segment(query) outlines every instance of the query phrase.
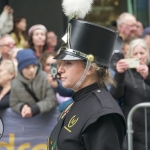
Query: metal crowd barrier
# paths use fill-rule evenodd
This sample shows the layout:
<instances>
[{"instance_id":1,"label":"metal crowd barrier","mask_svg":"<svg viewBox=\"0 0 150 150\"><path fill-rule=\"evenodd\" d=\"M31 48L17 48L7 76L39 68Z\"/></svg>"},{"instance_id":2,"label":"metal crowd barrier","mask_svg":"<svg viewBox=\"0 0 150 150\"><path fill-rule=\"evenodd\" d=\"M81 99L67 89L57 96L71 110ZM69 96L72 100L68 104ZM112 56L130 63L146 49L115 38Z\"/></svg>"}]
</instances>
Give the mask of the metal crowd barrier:
<instances>
[{"instance_id":1,"label":"metal crowd barrier","mask_svg":"<svg viewBox=\"0 0 150 150\"><path fill-rule=\"evenodd\" d=\"M145 113L145 150L148 150L148 142L147 127L147 108L150 107L150 103L146 102L148 103L144 102L146 103L141 103L134 106L130 111L128 115L127 122L127 127L128 141L128 150L133 150L133 132L134 132L132 124L132 119L135 111L139 108L144 108L145 110L144 109Z\"/></svg>"}]
</instances>

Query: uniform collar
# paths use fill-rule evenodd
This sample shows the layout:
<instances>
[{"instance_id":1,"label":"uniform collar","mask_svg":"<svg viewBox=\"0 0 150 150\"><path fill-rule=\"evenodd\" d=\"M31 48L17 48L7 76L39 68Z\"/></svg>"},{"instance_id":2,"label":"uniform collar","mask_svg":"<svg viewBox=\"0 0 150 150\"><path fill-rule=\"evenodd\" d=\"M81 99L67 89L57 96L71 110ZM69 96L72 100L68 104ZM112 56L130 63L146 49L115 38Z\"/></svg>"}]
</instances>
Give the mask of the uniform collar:
<instances>
[{"instance_id":1,"label":"uniform collar","mask_svg":"<svg viewBox=\"0 0 150 150\"><path fill-rule=\"evenodd\" d=\"M84 99L82 98L86 97L87 93L88 95L89 93L90 92L100 87L99 86L97 83L93 83L95 84L92 84L88 86L83 88L75 93L74 92L73 99L74 101L78 101Z\"/></svg>"}]
</instances>

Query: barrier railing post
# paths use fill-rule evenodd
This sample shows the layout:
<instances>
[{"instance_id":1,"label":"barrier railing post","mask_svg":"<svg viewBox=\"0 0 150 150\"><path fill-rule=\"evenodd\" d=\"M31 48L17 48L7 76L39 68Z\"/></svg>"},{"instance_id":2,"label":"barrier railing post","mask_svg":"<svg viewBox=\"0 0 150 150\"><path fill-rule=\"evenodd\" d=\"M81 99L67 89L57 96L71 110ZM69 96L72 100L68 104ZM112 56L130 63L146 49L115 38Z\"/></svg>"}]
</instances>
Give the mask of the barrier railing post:
<instances>
[{"instance_id":1,"label":"barrier railing post","mask_svg":"<svg viewBox=\"0 0 150 150\"><path fill-rule=\"evenodd\" d=\"M130 111L127 118L127 127L128 141L128 150L133 150L133 134L134 130L133 132L132 120L134 112L139 108L145 108L150 107L150 103L146 102L145 103L141 103L134 106ZM147 140L148 140L147 137L145 137L146 139ZM147 141L146 140L146 142L147 145ZM145 146L148 147L148 145ZM147 128L147 125L146 126ZM147 129L146 130L147 132Z\"/></svg>"}]
</instances>

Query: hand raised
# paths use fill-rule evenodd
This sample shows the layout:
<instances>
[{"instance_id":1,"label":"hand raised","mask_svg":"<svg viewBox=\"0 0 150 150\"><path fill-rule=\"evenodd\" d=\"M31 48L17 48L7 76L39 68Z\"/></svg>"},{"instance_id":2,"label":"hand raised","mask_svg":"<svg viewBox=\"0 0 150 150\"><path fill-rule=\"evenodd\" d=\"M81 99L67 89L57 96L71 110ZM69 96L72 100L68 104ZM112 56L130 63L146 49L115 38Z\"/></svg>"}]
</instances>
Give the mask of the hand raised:
<instances>
[{"instance_id":1,"label":"hand raised","mask_svg":"<svg viewBox=\"0 0 150 150\"><path fill-rule=\"evenodd\" d=\"M136 68L137 72L145 79L147 78L149 70L148 66L143 62L140 62L140 66Z\"/></svg>"},{"instance_id":2,"label":"hand raised","mask_svg":"<svg viewBox=\"0 0 150 150\"><path fill-rule=\"evenodd\" d=\"M125 73L123 72L128 69L128 64L123 60L125 59L122 59L118 61L116 65L116 68L117 72L121 73Z\"/></svg>"}]
</instances>

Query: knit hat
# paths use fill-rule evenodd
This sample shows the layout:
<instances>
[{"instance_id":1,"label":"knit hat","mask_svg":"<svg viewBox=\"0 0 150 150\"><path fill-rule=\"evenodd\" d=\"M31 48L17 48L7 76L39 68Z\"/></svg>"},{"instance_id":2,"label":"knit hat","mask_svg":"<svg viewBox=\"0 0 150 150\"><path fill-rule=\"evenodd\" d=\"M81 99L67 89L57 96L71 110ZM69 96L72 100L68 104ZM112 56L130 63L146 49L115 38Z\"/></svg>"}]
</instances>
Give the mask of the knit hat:
<instances>
[{"instance_id":1,"label":"knit hat","mask_svg":"<svg viewBox=\"0 0 150 150\"><path fill-rule=\"evenodd\" d=\"M34 25L29 29L28 34L30 37L32 33L33 34L34 31L38 29L40 29L44 31L46 34L47 30L45 26L41 24L36 24L38 25Z\"/></svg>"},{"instance_id":2,"label":"knit hat","mask_svg":"<svg viewBox=\"0 0 150 150\"><path fill-rule=\"evenodd\" d=\"M34 53L35 52L31 49L26 49L19 51L17 54L16 58L18 62L18 70L21 71L26 67L33 64L38 66L38 60Z\"/></svg>"}]
</instances>

